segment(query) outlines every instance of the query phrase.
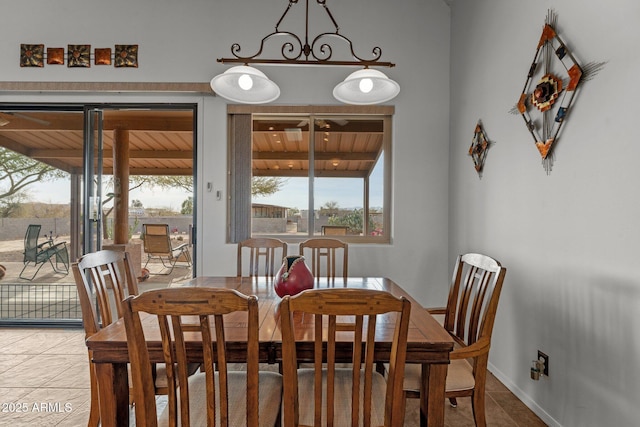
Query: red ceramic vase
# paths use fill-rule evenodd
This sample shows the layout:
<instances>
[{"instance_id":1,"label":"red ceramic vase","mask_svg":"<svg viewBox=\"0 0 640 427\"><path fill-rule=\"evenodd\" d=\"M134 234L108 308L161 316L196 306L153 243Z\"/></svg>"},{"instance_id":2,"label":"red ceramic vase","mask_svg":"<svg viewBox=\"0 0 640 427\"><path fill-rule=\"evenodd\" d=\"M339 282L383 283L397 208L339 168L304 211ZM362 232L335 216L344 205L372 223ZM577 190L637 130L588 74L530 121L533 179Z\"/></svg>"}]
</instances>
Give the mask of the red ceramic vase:
<instances>
[{"instance_id":1,"label":"red ceramic vase","mask_svg":"<svg viewBox=\"0 0 640 427\"><path fill-rule=\"evenodd\" d=\"M278 296L283 297L286 295L296 295L304 290L313 288L314 282L313 275L306 264L303 256L295 255L284 257L283 263L276 275L274 281L274 290Z\"/></svg>"}]
</instances>

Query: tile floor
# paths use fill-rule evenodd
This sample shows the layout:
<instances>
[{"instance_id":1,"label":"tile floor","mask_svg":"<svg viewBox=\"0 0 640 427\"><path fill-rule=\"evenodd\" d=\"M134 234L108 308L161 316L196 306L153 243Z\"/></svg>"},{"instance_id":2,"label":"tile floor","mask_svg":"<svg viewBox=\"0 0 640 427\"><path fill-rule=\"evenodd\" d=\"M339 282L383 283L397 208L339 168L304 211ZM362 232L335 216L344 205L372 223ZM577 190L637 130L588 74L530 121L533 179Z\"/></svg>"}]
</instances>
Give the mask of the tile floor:
<instances>
[{"instance_id":1,"label":"tile floor","mask_svg":"<svg viewBox=\"0 0 640 427\"><path fill-rule=\"evenodd\" d=\"M61 426L65 427L86 426L88 415L90 396L87 352L84 343L84 332L79 329L62 329L0 328L0 426L20 427L25 426ZM510 426L545 426L542 421L490 374L487 389L486 409L488 425L497 427ZM457 408L452 408L447 404L445 409L446 425L452 427L474 426L469 399L459 399ZM419 426L419 408L417 399L408 399L405 426Z\"/></svg>"}]
</instances>

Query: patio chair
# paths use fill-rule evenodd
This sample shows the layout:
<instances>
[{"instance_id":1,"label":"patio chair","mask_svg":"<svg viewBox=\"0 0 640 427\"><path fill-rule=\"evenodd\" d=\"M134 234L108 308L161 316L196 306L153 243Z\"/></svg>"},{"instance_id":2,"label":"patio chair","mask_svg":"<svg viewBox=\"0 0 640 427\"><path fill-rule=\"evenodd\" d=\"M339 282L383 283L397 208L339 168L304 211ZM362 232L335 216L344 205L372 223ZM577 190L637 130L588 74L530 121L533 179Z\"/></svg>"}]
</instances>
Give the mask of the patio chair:
<instances>
[{"instance_id":1,"label":"patio chair","mask_svg":"<svg viewBox=\"0 0 640 427\"><path fill-rule=\"evenodd\" d=\"M56 273L68 275L69 271L69 257L66 242L54 243L52 237L43 243L38 244L39 233L41 229L41 225L32 224L27 227L24 242L24 256L23 260L24 266L20 273L19 278L32 281L45 263L49 262ZM22 275L31 263L32 263L37 268L31 277L26 277ZM52 259L56 259L54 264Z\"/></svg>"},{"instance_id":2,"label":"patio chair","mask_svg":"<svg viewBox=\"0 0 640 427\"><path fill-rule=\"evenodd\" d=\"M144 267L145 269L152 258L159 258L162 263L164 268L169 268L169 272L158 272L149 274L170 275L175 267L191 267L192 261L189 249L189 243L183 243L174 248L171 242L168 224L143 224L144 244L144 250L147 254L147 260ZM178 262L186 263L186 265L177 265Z\"/></svg>"}]
</instances>

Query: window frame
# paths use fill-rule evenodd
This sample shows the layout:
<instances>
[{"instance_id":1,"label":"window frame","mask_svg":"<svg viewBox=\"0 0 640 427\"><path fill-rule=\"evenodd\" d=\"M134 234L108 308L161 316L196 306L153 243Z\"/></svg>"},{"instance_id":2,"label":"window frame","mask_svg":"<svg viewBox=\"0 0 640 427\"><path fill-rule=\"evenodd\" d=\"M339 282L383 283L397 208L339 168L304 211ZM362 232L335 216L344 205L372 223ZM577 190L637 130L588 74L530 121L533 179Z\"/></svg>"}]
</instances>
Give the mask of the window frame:
<instances>
[{"instance_id":1,"label":"window frame","mask_svg":"<svg viewBox=\"0 0 640 427\"><path fill-rule=\"evenodd\" d=\"M355 116L362 118L382 119L384 124L383 145L384 161L383 196L383 227L385 231L382 236L362 235L330 236L349 243L365 243L388 244L392 241L391 219L392 215L392 121L395 110L394 106L275 106L229 105L227 109L228 131L228 172L227 239L228 243L237 243L252 236L251 225L252 206L251 202L252 152L252 129L254 116L306 116L310 117ZM260 234L260 237L275 237L287 242L294 243L313 237L313 232L305 235ZM368 199L364 199L365 216L368 217ZM309 206L313 206L313 195L310 190ZM312 149L310 151L310 161L313 161ZM313 178L310 172L309 179Z\"/></svg>"}]
</instances>

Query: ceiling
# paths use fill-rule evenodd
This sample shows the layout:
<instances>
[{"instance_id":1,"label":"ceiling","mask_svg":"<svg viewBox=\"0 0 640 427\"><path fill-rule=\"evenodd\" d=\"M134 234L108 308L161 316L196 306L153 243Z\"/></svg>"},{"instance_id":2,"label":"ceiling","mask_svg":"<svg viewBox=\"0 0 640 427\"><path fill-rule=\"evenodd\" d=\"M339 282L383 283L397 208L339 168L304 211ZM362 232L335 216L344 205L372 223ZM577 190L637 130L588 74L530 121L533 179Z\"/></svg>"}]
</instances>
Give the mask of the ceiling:
<instances>
[{"instance_id":1,"label":"ceiling","mask_svg":"<svg viewBox=\"0 0 640 427\"><path fill-rule=\"evenodd\" d=\"M193 175L194 135L193 112L189 110L103 110L103 174L110 175L113 169L114 134L117 129L127 130L129 135L129 175ZM83 174L84 116L83 111L32 111L8 112L0 112L0 146L7 148L70 173ZM383 120L326 118L314 120L315 140L314 163L316 177L368 177L383 151ZM258 176L308 176L309 164L309 118L263 117L253 120L253 175Z\"/></svg>"},{"instance_id":2,"label":"ceiling","mask_svg":"<svg viewBox=\"0 0 640 427\"><path fill-rule=\"evenodd\" d=\"M180 111L104 110L103 115L103 174L112 174L113 158L114 130L119 129L129 130L129 174L134 175L193 175L193 111ZM0 112L0 146L7 148L70 173L82 174L83 157L84 123L83 112L28 112Z\"/></svg>"},{"instance_id":3,"label":"ceiling","mask_svg":"<svg viewBox=\"0 0 640 427\"><path fill-rule=\"evenodd\" d=\"M315 177L347 177L364 178L370 175L382 153L383 147L383 119L349 119L327 118L314 120L314 157ZM252 167L254 176L279 176L288 177L299 176L308 177L310 137L309 119L281 118L259 118L253 120L253 140Z\"/></svg>"}]
</instances>

